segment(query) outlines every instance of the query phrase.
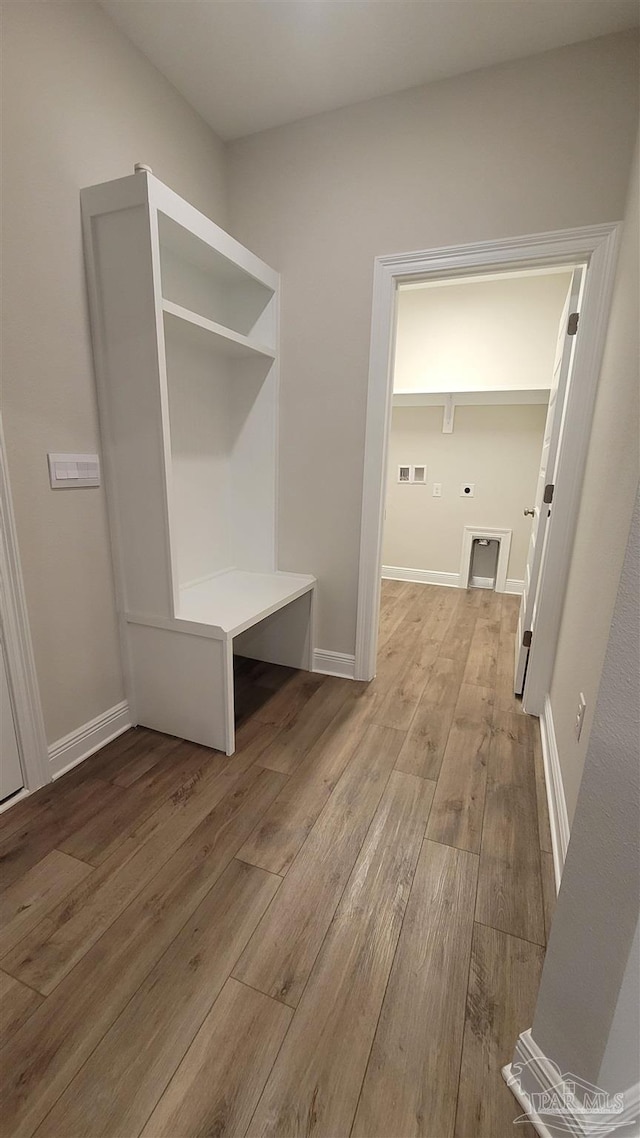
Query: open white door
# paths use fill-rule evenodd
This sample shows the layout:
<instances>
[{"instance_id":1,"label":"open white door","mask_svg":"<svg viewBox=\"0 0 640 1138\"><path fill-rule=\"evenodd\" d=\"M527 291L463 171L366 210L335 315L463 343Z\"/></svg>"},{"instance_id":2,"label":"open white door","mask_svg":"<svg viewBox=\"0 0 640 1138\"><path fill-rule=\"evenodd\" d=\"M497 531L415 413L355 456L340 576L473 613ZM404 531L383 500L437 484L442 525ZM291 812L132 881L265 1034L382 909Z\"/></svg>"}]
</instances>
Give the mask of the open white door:
<instances>
[{"instance_id":1,"label":"open white door","mask_svg":"<svg viewBox=\"0 0 640 1138\"><path fill-rule=\"evenodd\" d=\"M524 510L532 515L532 527L526 566L516 642L514 691L520 696L523 692L530 647L534 634L538 592L554 489L559 445L562 432L567 390L570 381L584 272L581 266L574 270L560 322L538 480L534 507Z\"/></svg>"}]
</instances>

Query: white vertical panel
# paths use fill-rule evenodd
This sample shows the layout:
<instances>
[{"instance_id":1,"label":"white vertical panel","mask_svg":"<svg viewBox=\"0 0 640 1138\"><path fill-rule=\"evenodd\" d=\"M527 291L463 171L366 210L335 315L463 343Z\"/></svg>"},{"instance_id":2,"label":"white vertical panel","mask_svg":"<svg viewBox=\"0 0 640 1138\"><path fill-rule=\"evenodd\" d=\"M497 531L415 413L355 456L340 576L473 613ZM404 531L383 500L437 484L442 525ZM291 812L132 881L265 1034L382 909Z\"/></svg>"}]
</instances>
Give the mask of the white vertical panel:
<instances>
[{"instance_id":1,"label":"white vertical panel","mask_svg":"<svg viewBox=\"0 0 640 1138\"><path fill-rule=\"evenodd\" d=\"M277 366L267 360L235 360L232 366L231 397L231 446L230 450L234 564L239 569L271 573L276 567L275 538Z\"/></svg>"},{"instance_id":2,"label":"white vertical panel","mask_svg":"<svg viewBox=\"0 0 640 1138\"><path fill-rule=\"evenodd\" d=\"M128 635L135 678L137 713L137 722L141 725L223 751L227 751L229 735L228 684L226 674L228 650L225 641L140 625L128 624Z\"/></svg>"},{"instance_id":3,"label":"white vertical panel","mask_svg":"<svg viewBox=\"0 0 640 1138\"><path fill-rule=\"evenodd\" d=\"M164 447L157 332L149 216L147 206L142 205L97 215L90 220L98 284L95 319L99 346L96 354L103 442L108 451L109 481L112 495L111 516L116 527L122 573L119 588L124 608L169 616L171 612L171 585L166 536L167 528Z\"/></svg>"},{"instance_id":4,"label":"white vertical panel","mask_svg":"<svg viewBox=\"0 0 640 1138\"><path fill-rule=\"evenodd\" d=\"M171 444L171 540L177 561L180 587L230 567L233 563L232 523L230 470L230 419L229 360L211 350L204 337L194 336L190 326L179 321L166 321L165 337Z\"/></svg>"}]
</instances>

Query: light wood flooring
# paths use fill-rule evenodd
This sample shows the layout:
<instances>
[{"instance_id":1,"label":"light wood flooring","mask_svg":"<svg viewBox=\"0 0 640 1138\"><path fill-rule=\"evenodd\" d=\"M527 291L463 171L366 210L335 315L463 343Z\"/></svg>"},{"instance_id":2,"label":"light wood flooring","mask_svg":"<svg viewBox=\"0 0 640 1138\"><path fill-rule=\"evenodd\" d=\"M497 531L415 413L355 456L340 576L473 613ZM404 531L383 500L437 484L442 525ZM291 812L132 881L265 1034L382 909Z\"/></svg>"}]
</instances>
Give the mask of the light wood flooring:
<instances>
[{"instance_id":1,"label":"light wood flooring","mask_svg":"<svg viewBox=\"0 0 640 1138\"><path fill-rule=\"evenodd\" d=\"M523 714L511 691L517 597L384 581L378 676L368 685L239 660L236 686L241 710L237 751L233 758L141 728L127 732L58 781L0 815L0 988L3 1031L1 1133L8 1138L138 1138L214 1138L250 1136L340 1138L533 1138L529 1124L512 1127L519 1110L500 1076L519 1032L531 1025L554 894L551 850L537 723Z\"/></svg>"}]
</instances>

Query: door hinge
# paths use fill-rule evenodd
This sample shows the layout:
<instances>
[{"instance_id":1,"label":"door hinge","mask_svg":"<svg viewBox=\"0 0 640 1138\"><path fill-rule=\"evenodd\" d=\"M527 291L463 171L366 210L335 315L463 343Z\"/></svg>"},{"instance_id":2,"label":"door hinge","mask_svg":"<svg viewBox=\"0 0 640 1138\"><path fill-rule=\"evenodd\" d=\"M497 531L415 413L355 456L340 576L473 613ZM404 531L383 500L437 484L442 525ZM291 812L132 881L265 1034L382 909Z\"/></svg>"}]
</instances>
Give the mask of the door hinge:
<instances>
[{"instance_id":1,"label":"door hinge","mask_svg":"<svg viewBox=\"0 0 640 1138\"><path fill-rule=\"evenodd\" d=\"M532 640L532 630L528 630L524 632L523 639L523 647L528 648L531 646Z\"/></svg>"},{"instance_id":2,"label":"door hinge","mask_svg":"<svg viewBox=\"0 0 640 1138\"><path fill-rule=\"evenodd\" d=\"M554 484L546 484L543 497L543 502L546 504L551 504L553 500L554 490L555 489Z\"/></svg>"},{"instance_id":3,"label":"door hinge","mask_svg":"<svg viewBox=\"0 0 640 1138\"><path fill-rule=\"evenodd\" d=\"M579 313L577 312L569 314L567 330L567 335L572 336L576 335L578 329L579 317Z\"/></svg>"}]
</instances>

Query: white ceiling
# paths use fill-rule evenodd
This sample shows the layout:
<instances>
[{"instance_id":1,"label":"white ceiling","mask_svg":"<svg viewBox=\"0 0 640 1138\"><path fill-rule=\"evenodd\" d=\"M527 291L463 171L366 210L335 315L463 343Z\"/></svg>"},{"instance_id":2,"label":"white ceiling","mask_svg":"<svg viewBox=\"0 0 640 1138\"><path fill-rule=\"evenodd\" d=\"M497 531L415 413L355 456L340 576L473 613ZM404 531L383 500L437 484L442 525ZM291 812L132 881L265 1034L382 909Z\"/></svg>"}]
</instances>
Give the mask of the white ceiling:
<instances>
[{"instance_id":1,"label":"white ceiling","mask_svg":"<svg viewBox=\"0 0 640 1138\"><path fill-rule=\"evenodd\" d=\"M637 0L366 0L100 0L102 7L223 139L231 139L352 103L638 25L640 10Z\"/></svg>"}]
</instances>

